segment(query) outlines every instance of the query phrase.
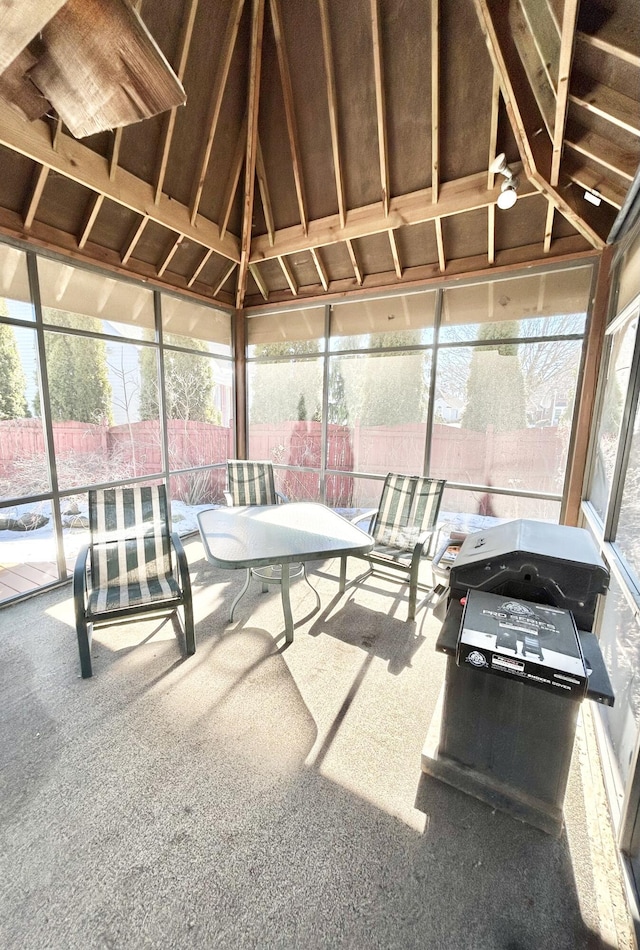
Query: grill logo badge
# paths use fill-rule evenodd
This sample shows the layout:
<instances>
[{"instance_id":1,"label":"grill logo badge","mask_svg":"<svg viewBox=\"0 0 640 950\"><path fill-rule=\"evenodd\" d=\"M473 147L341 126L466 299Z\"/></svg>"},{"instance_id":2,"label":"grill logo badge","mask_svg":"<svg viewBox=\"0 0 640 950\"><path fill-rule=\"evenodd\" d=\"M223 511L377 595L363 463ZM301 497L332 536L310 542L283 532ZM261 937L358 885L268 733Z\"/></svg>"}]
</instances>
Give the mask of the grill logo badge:
<instances>
[{"instance_id":1,"label":"grill logo badge","mask_svg":"<svg viewBox=\"0 0 640 950\"><path fill-rule=\"evenodd\" d=\"M466 657L466 661L472 664L473 666L478 667L488 666L488 662L483 654L476 650L472 650Z\"/></svg>"},{"instance_id":2,"label":"grill logo badge","mask_svg":"<svg viewBox=\"0 0 640 950\"><path fill-rule=\"evenodd\" d=\"M511 601L501 604L501 610L509 612L513 614L526 615L532 616L534 612L524 604L516 601Z\"/></svg>"}]
</instances>

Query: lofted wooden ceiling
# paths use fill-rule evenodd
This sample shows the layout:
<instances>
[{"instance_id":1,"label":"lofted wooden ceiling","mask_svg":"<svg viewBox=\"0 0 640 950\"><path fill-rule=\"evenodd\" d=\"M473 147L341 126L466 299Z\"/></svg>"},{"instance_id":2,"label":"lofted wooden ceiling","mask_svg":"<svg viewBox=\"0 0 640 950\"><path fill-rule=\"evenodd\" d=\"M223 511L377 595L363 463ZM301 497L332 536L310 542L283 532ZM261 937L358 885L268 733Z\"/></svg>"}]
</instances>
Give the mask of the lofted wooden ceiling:
<instances>
[{"instance_id":1,"label":"lofted wooden ceiling","mask_svg":"<svg viewBox=\"0 0 640 950\"><path fill-rule=\"evenodd\" d=\"M636 0L265 0L143 0L133 5L172 70L164 112L134 123L129 109L118 128L74 138L51 97L41 118L28 118L24 91L43 97L38 75L55 39L68 38L59 19L71 2L89 17L98 0L33 0L47 23L0 75L0 233L230 306L243 307L385 287L602 250L640 162L640 24ZM75 43L78 74L84 100L98 93L105 72L93 69L96 43ZM487 169L501 151L519 178L518 202L509 211L495 208L502 178ZM141 66L125 40L111 27L130 84L137 89ZM13 0L0 0L0 66L4 66L3 36ZM89 20L86 35L108 34L110 29L101 21ZM600 194L599 207L584 198L585 190Z\"/></svg>"}]
</instances>

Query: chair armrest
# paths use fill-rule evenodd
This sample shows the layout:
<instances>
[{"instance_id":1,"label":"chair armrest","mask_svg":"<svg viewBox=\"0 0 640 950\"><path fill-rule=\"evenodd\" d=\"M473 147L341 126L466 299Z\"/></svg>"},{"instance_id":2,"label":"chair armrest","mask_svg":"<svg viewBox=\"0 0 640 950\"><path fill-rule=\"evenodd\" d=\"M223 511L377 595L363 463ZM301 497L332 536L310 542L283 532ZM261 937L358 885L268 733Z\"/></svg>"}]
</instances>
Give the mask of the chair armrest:
<instances>
[{"instance_id":1,"label":"chair armrest","mask_svg":"<svg viewBox=\"0 0 640 950\"><path fill-rule=\"evenodd\" d=\"M223 492L227 507L228 506L233 506L233 500L231 492L225 490L224 492Z\"/></svg>"},{"instance_id":2,"label":"chair armrest","mask_svg":"<svg viewBox=\"0 0 640 950\"><path fill-rule=\"evenodd\" d=\"M178 569L180 576L182 592L185 598L191 598L191 584L188 563L185 551L181 540L177 532L171 532L171 539L176 555Z\"/></svg>"},{"instance_id":3,"label":"chair armrest","mask_svg":"<svg viewBox=\"0 0 640 950\"><path fill-rule=\"evenodd\" d=\"M88 544L82 547L78 553L73 574L73 593L76 622L81 618L84 618L85 608L85 597L87 590L87 567L89 548Z\"/></svg>"},{"instance_id":4,"label":"chair armrest","mask_svg":"<svg viewBox=\"0 0 640 950\"><path fill-rule=\"evenodd\" d=\"M276 496L276 503L278 504L289 503L289 500L287 496L282 493L278 491L275 492Z\"/></svg>"},{"instance_id":5,"label":"chair armrest","mask_svg":"<svg viewBox=\"0 0 640 950\"><path fill-rule=\"evenodd\" d=\"M366 520L373 521L379 510L380 509L372 509L369 511L365 512L358 515L352 519L350 519L350 523L356 525L362 521Z\"/></svg>"}]
</instances>

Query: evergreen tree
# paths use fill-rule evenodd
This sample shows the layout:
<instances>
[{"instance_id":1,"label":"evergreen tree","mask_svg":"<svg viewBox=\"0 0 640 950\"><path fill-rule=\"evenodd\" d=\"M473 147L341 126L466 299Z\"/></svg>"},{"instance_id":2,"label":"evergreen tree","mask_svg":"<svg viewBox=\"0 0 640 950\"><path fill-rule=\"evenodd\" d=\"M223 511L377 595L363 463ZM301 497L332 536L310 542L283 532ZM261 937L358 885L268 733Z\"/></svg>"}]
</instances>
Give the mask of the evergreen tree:
<instances>
[{"instance_id":1,"label":"evergreen tree","mask_svg":"<svg viewBox=\"0 0 640 950\"><path fill-rule=\"evenodd\" d=\"M299 400L298 405L297 415L298 421L305 421L307 418L307 414L305 398L304 393L302 393Z\"/></svg>"},{"instance_id":2,"label":"evergreen tree","mask_svg":"<svg viewBox=\"0 0 640 950\"><path fill-rule=\"evenodd\" d=\"M5 324L0 324L0 419L4 420L24 418L28 415L28 406L25 397L25 378L19 356L17 345L13 328Z\"/></svg>"},{"instance_id":3,"label":"evergreen tree","mask_svg":"<svg viewBox=\"0 0 640 950\"><path fill-rule=\"evenodd\" d=\"M307 354L317 355L317 341L297 341L265 344L255 348L255 355L263 358L285 356L290 358L279 362L251 364L249 379L250 419L252 424L294 421L299 419L300 394L305 393L305 413L308 395L322 394L322 369L318 361L303 359Z\"/></svg>"},{"instance_id":4,"label":"evergreen tree","mask_svg":"<svg viewBox=\"0 0 640 950\"><path fill-rule=\"evenodd\" d=\"M474 347L471 359L467 384L466 405L461 421L462 428L484 432L490 424L497 431L514 431L526 427L526 402L524 377L518 354L518 345L507 340L518 336L518 321L483 324L478 338L489 341L499 339L506 341L498 344Z\"/></svg>"},{"instance_id":5,"label":"evergreen tree","mask_svg":"<svg viewBox=\"0 0 640 950\"><path fill-rule=\"evenodd\" d=\"M328 385L329 389L328 408L328 422L331 424L346 425L349 421L349 411L346 398L344 378L338 364L332 360Z\"/></svg>"},{"instance_id":6,"label":"evergreen tree","mask_svg":"<svg viewBox=\"0 0 640 950\"><path fill-rule=\"evenodd\" d=\"M103 340L60 333L47 332L45 336L45 350L52 421L65 421L69 420L90 423L112 422L111 399L112 392L108 376L106 344ZM56 311L56 326L71 327L77 325L77 315ZM86 316L82 321L83 329L99 332L102 323L96 318ZM39 398L35 397L36 411L40 414Z\"/></svg>"},{"instance_id":7,"label":"evergreen tree","mask_svg":"<svg viewBox=\"0 0 640 950\"><path fill-rule=\"evenodd\" d=\"M423 353L406 354L401 348L416 342L412 332L399 332L370 335L369 346L398 347L398 351L367 356L364 377L360 416L362 424L367 426L394 425L417 422L423 417L427 389L424 377L425 357Z\"/></svg>"}]
</instances>

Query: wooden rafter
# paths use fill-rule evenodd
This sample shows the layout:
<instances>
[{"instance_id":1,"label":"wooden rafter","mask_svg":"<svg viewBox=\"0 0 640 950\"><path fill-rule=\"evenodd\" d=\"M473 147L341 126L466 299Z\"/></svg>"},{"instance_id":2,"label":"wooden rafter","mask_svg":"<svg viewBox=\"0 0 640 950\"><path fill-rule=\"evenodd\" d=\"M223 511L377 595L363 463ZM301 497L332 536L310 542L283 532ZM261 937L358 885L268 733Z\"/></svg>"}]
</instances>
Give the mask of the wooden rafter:
<instances>
[{"instance_id":1,"label":"wooden rafter","mask_svg":"<svg viewBox=\"0 0 640 950\"><path fill-rule=\"evenodd\" d=\"M283 257L278 257L278 261L291 292L296 297L298 293L298 286L288 261Z\"/></svg>"},{"instance_id":2,"label":"wooden rafter","mask_svg":"<svg viewBox=\"0 0 640 950\"><path fill-rule=\"evenodd\" d=\"M363 277L362 270L358 261L353 244L351 239L346 239L346 245L354 272L355 278L358 285L361 286L363 282Z\"/></svg>"},{"instance_id":3,"label":"wooden rafter","mask_svg":"<svg viewBox=\"0 0 640 950\"><path fill-rule=\"evenodd\" d=\"M263 155L259 136L257 154L256 171L259 188L267 232L270 242L273 243L275 229L274 220ZM306 220L305 222L304 232L306 233Z\"/></svg>"},{"instance_id":4,"label":"wooden rafter","mask_svg":"<svg viewBox=\"0 0 640 950\"><path fill-rule=\"evenodd\" d=\"M361 208L350 210L346 224L342 228L338 214L310 221L308 236L303 236L298 226L275 231L273 246L266 235L261 235L253 239L251 258L252 262L306 250L310 247L319 247L342 242L348 239L360 238L405 226L431 221L438 217L482 208L495 202L499 193L499 188L488 189L486 171L459 180L440 184L440 200L434 205L430 188L391 198L388 216L385 216L378 202ZM519 187L518 195L523 199L538 191L525 179ZM518 163L512 165L514 172L520 174L522 166Z\"/></svg>"},{"instance_id":5,"label":"wooden rafter","mask_svg":"<svg viewBox=\"0 0 640 950\"><path fill-rule=\"evenodd\" d=\"M579 206L572 194L567 194L560 188L554 188L550 183L552 152L551 140L544 132L545 126L540 110L517 50L501 5L498 0L473 0L494 67L498 71L502 93L527 176L538 190L549 197L560 212L598 251L603 247L611 224L609 216L583 202Z\"/></svg>"},{"instance_id":6,"label":"wooden rafter","mask_svg":"<svg viewBox=\"0 0 640 950\"><path fill-rule=\"evenodd\" d=\"M296 193L301 223L304 233L307 233L308 218L303 180L292 84L285 41L279 0L270 0L270 8L275 39L283 96Z\"/></svg>"},{"instance_id":7,"label":"wooden rafter","mask_svg":"<svg viewBox=\"0 0 640 950\"><path fill-rule=\"evenodd\" d=\"M431 0L431 167L432 201L435 205L439 199L439 147L440 105L440 77L439 54L439 0Z\"/></svg>"},{"instance_id":8,"label":"wooden rafter","mask_svg":"<svg viewBox=\"0 0 640 950\"><path fill-rule=\"evenodd\" d=\"M633 180L637 164L637 151L634 155L628 150L620 147L614 140L603 137L594 132L586 130L573 130L566 135L565 145L612 172L630 182Z\"/></svg>"},{"instance_id":9,"label":"wooden rafter","mask_svg":"<svg viewBox=\"0 0 640 950\"><path fill-rule=\"evenodd\" d=\"M545 222L545 229L543 249L546 255L550 252L552 238L554 217L555 213L555 207L550 199L547 203L547 208Z\"/></svg>"},{"instance_id":10,"label":"wooden rafter","mask_svg":"<svg viewBox=\"0 0 640 950\"><path fill-rule=\"evenodd\" d=\"M345 210L344 187L340 151L338 121L337 99L329 19L327 5L327 0L318 0L321 18L324 58L331 137L334 171L340 226L344 228L346 215Z\"/></svg>"},{"instance_id":11,"label":"wooden rafter","mask_svg":"<svg viewBox=\"0 0 640 950\"><path fill-rule=\"evenodd\" d=\"M489 169L496 156L497 150L497 145L499 110L500 95L499 76L494 68L491 99L491 113L488 162L487 187L491 190L495 184L495 174ZM487 244L488 250L488 263L493 264L495 260L495 205L491 204L487 207L488 227Z\"/></svg>"},{"instance_id":12,"label":"wooden rafter","mask_svg":"<svg viewBox=\"0 0 640 950\"><path fill-rule=\"evenodd\" d=\"M519 0L519 4L522 10L536 48L541 69L545 74L549 85L552 90L557 90L560 62L560 47L558 26L549 4L538 0Z\"/></svg>"},{"instance_id":13,"label":"wooden rafter","mask_svg":"<svg viewBox=\"0 0 640 950\"><path fill-rule=\"evenodd\" d=\"M85 247L100 210L104 201L104 195L100 194L94 194L89 202L86 211L82 229L78 241L78 248L81 249Z\"/></svg>"},{"instance_id":14,"label":"wooden rafter","mask_svg":"<svg viewBox=\"0 0 640 950\"><path fill-rule=\"evenodd\" d=\"M178 249L183 242L184 236L180 234L175 239L169 246L165 255L157 269L158 278L162 276L175 255Z\"/></svg>"},{"instance_id":15,"label":"wooden rafter","mask_svg":"<svg viewBox=\"0 0 640 950\"><path fill-rule=\"evenodd\" d=\"M387 232L394 265L394 269L398 279L402 279L402 266L395 236L393 229L391 229Z\"/></svg>"},{"instance_id":16,"label":"wooden rafter","mask_svg":"<svg viewBox=\"0 0 640 950\"><path fill-rule=\"evenodd\" d=\"M576 33L576 38L585 44L598 49L625 62L634 67L640 68L640 55L625 44L628 38L627 35L619 37L615 43L610 39L588 34L580 31Z\"/></svg>"},{"instance_id":17,"label":"wooden rafter","mask_svg":"<svg viewBox=\"0 0 640 950\"><path fill-rule=\"evenodd\" d=\"M210 249L205 251L204 255L187 282L187 287L191 287L195 282L198 278L200 274L214 252Z\"/></svg>"},{"instance_id":18,"label":"wooden rafter","mask_svg":"<svg viewBox=\"0 0 640 950\"><path fill-rule=\"evenodd\" d=\"M203 139L190 202L190 220L193 225L197 216L205 181L221 107L234 49L240 20L245 0L233 0L224 38L221 45L222 53L218 62L218 67L213 85L206 125L206 133Z\"/></svg>"},{"instance_id":19,"label":"wooden rafter","mask_svg":"<svg viewBox=\"0 0 640 950\"><path fill-rule=\"evenodd\" d=\"M315 248L310 249L311 256L318 274L319 278L324 290L328 292L329 283L325 267L320 256L319 250Z\"/></svg>"},{"instance_id":20,"label":"wooden rafter","mask_svg":"<svg viewBox=\"0 0 640 950\"><path fill-rule=\"evenodd\" d=\"M563 162L563 169L569 180L575 183L579 189L597 192L608 205L617 209L622 208L628 189L625 183L617 183L612 176L605 171L598 172L594 167L586 164L569 149L565 154Z\"/></svg>"},{"instance_id":21,"label":"wooden rafter","mask_svg":"<svg viewBox=\"0 0 640 950\"><path fill-rule=\"evenodd\" d=\"M219 294L223 287L234 271L237 265L235 262L231 262L227 268L225 268L221 276L212 288L212 296L215 297Z\"/></svg>"},{"instance_id":22,"label":"wooden rafter","mask_svg":"<svg viewBox=\"0 0 640 950\"><path fill-rule=\"evenodd\" d=\"M190 223L188 207L163 195L159 203L155 203L153 186L140 180L121 167L117 183L110 180L107 165L102 156L68 135L61 134L55 150L51 143L48 124L43 119L28 123L15 113L7 104L0 102L0 144L51 168L70 179L141 215L148 215L150 219L189 238L205 247L209 247L226 258L237 261L239 257L238 240L229 234L221 239L217 226L199 217L196 228Z\"/></svg>"},{"instance_id":23,"label":"wooden rafter","mask_svg":"<svg viewBox=\"0 0 640 950\"><path fill-rule=\"evenodd\" d=\"M131 256L145 229L150 219L148 215L143 215L133 228L126 243L121 252L121 260L122 264L126 264Z\"/></svg>"},{"instance_id":24,"label":"wooden rafter","mask_svg":"<svg viewBox=\"0 0 640 950\"><path fill-rule=\"evenodd\" d=\"M435 230L437 246L439 267L441 273L444 273L446 268L446 260L444 246L442 224L441 218L437 217L434 220Z\"/></svg>"},{"instance_id":25,"label":"wooden rafter","mask_svg":"<svg viewBox=\"0 0 640 950\"><path fill-rule=\"evenodd\" d=\"M220 223L220 236L224 237L227 231L228 224L236 194L245 157L247 140L247 118L246 115L240 128L234 154L221 205L222 211L222 219Z\"/></svg>"},{"instance_id":26,"label":"wooden rafter","mask_svg":"<svg viewBox=\"0 0 640 950\"><path fill-rule=\"evenodd\" d=\"M574 71L569 98L573 102L590 112L637 136L640 136L640 111L636 100L600 83L590 79Z\"/></svg>"},{"instance_id":27,"label":"wooden rafter","mask_svg":"<svg viewBox=\"0 0 640 950\"><path fill-rule=\"evenodd\" d=\"M560 163L567 116L569 83L573 50L573 40L578 11L579 0L565 0L560 43L559 61L555 116L553 129L552 144L553 150L550 183L553 187L557 187L560 171Z\"/></svg>"},{"instance_id":28,"label":"wooden rafter","mask_svg":"<svg viewBox=\"0 0 640 950\"><path fill-rule=\"evenodd\" d=\"M34 170L29 197L25 205L23 216L25 230L29 230L32 225L46 184L50 169L45 165L41 165Z\"/></svg>"},{"instance_id":29,"label":"wooden rafter","mask_svg":"<svg viewBox=\"0 0 640 950\"><path fill-rule=\"evenodd\" d=\"M256 169L258 130L258 119L264 19L264 0L253 0L251 32L249 79L247 102L247 141L246 146L241 248L236 295L236 307L241 310L245 293L250 251Z\"/></svg>"},{"instance_id":30,"label":"wooden rafter","mask_svg":"<svg viewBox=\"0 0 640 950\"><path fill-rule=\"evenodd\" d=\"M158 153L155 189L155 202L157 203L162 192L177 116L177 107L173 107L164 115L160 146ZM177 56L174 70L179 80L183 81L190 47L198 4L198 0L189 0L187 9L183 18Z\"/></svg>"},{"instance_id":31,"label":"wooden rafter","mask_svg":"<svg viewBox=\"0 0 640 950\"><path fill-rule=\"evenodd\" d=\"M379 0L370 0L373 49L374 74L376 101L377 127L382 204L385 215L388 214L389 204L389 165L387 140L383 61L380 17Z\"/></svg>"},{"instance_id":32,"label":"wooden rafter","mask_svg":"<svg viewBox=\"0 0 640 950\"><path fill-rule=\"evenodd\" d=\"M258 265L254 264L249 264L249 270L264 300L268 302L269 292L265 282L259 270Z\"/></svg>"}]
</instances>

